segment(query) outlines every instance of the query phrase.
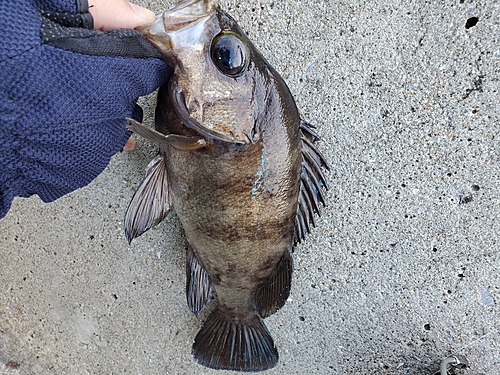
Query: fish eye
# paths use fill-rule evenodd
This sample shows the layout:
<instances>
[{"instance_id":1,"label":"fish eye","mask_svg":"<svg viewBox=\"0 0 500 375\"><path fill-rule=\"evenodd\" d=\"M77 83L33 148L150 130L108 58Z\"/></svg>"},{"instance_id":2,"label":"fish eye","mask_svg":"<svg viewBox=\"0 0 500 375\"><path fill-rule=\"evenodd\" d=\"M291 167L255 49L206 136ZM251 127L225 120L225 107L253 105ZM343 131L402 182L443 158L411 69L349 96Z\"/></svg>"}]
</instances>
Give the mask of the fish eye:
<instances>
[{"instance_id":1,"label":"fish eye","mask_svg":"<svg viewBox=\"0 0 500 375\"><path fill-rule=\"evenodd\" d=\"M212 43L211 50L211 57L213 62L222 73L231 77L236 77L242 74L248 65L247 60L247 50L241 39L231 32L223 32L215 37Z\"/></svg>"}]
</instances>

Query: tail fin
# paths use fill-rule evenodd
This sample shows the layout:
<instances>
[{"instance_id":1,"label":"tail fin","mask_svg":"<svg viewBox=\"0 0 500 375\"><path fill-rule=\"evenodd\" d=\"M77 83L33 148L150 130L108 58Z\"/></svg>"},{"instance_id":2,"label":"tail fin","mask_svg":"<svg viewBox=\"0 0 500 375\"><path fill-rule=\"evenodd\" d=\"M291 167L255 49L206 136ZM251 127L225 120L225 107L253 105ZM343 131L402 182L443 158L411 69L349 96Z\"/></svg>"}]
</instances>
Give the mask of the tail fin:
<instances>
[{"instance_id":1,"label":"tail fin","mask_svg":"<svg viewBox=\"0 0 500 375\"><path fill-rule=\"evenodd\" d=\"M252 319L244 320L235 320L227 317L217 308L207 319L195 339L192 351L194 357L200 364L211 368L241 371L261 371L274 367L278 360L278 353L270 334L260 317L256 313Z\"/></svg>"}]
</instances>

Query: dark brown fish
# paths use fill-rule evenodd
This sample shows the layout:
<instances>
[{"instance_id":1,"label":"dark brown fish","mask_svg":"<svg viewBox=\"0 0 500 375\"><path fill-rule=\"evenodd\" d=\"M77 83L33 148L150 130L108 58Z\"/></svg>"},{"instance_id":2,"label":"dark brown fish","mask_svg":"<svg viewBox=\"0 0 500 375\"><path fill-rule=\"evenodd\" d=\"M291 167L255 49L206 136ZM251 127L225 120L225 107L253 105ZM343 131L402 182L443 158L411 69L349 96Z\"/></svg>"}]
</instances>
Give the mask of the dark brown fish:
<instances>
[{"instance_id":1,"label":"dark brown fish","mask_svg":"<svg viewBox=\"0 0 500 375\"><path fill-rule=\"evenodd\" d=\"M263 58L231 17L219 9L214 0L190 0L181 2L158 18L154 24L140 31L157 47L174 71L169 83L159 90L154 130L132 121L130 127L133 131L159 144L160 154L148 165L146 177L131 201L125 219L126 236L130 241L161 221L173 206L184 228L187 241L187 300L190 309L197 315L205 305L213 288L216 295L216 307L204 323L193 344L193 354L198 362L211 368L256 371L273 367L278 362L278 353L271 336L262 320L282 307L289 295L292 269L291 253L294 245L308 233L321 203L325 204L323 190L327 184L321 168L327 164L313 143L317 137L310 125L301 120L294 99L282 78Z\"/></svg>"}]
</instances>

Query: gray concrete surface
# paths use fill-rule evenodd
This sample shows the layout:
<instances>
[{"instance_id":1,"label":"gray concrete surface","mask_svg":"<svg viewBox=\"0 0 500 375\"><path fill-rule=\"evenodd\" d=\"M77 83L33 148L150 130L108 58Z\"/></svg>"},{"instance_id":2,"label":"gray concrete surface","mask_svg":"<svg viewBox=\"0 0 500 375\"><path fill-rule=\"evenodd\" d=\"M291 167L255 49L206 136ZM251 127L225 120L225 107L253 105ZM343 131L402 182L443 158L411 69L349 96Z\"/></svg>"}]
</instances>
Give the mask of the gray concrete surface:
<instances>
[{"instance_id":1,"label":"gray concrete surface","mask_svg":"<svg viewBox=\"0 0 500 375\"><path fill-rule=\"evenodd\" d=\"M295 250L295 270L291 298L283 309L265 321L280 351L280 363L267 374L430 374L447 354L465 354L472 366L462 374L500 374L500 2L496 1L390 1L252 0L248 1L224 0L221 5L235 17L272 64L285 77L305 118L316 125L323 141L318 145L332 165L328 205L311 236ZM155 153L155 147L140 138L136 151L116 155L107 169L93 183L51 204L43 204L37 197L16 200L9 214L0 223L0 374L216 374L191 360L191 344L203 320L189 313L184 298L184 257L180 223L173 212L158 226L128 246L123 234L122 219L131 195L142 179L144 167ZM145 123L152 123L153 97L142 100L147 116ZM159 12L168 5L153 1L140 2ZM477 17L477 25L466 28L467 19Z\"/></svg>"}]
</instances>

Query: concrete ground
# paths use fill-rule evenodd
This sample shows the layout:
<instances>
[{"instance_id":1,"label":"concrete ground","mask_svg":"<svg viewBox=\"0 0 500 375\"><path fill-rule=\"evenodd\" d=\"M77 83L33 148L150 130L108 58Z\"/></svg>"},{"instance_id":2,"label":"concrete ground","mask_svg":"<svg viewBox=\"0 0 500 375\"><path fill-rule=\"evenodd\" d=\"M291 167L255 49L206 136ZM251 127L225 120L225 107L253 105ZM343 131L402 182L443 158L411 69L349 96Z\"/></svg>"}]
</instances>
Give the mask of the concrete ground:
<instances>
[{"instance_id":1,"label":"concrete ground","mask_svg":"<svg viewBox=\"0 0 500 375\"><path fill-rule=\"evenodd\" d=\"M471 366L461 374L500 374L500 1L446 0L420 1L224 0L221 6L233 15L270 62L286 79L305 119L315 124L322 139L319 146L332 166L329 178L328 205L309 239L295 249L295 270L291 297L283 309L265 321L280 351L280 363L267 374L430 374L444 357L454 353L466 356ZM153 230L128 245L123 234L123 217L131 195L142 179L145 166L155 153L155 146L139 138L136 151L117 154L108 167L93 183L51 204L44 204L36 197L15 200L9 215L0 221L0 374L216 374L191 360L191 344L206 314L198 320L186 307L184 292L184 252L181 226L174 212ZM141 100L146 109L146 123L151 124L154 97ZM169 5L147 0L139 2L158 12Z\"/></svg>"}]
</instances>

